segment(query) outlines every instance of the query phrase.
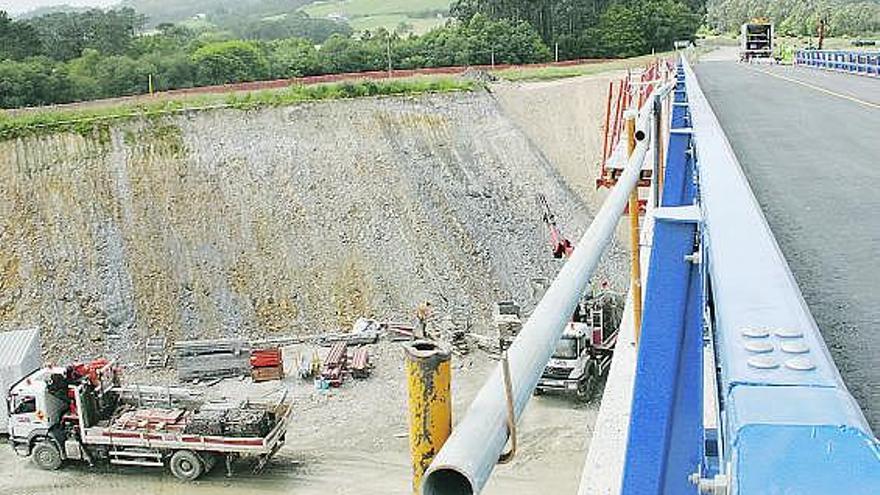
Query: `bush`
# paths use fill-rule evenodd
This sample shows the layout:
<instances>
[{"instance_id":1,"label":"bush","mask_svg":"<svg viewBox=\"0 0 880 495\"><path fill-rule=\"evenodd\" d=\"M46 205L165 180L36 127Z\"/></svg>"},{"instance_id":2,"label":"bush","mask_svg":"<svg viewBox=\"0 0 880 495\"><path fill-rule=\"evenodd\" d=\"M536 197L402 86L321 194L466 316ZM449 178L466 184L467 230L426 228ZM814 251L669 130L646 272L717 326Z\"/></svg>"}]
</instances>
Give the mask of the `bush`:
<instances>
[{"instance_id":1,"label":"bush","mask_svg":"<svg viewBox=\"0 0 880 495\"><path fill-rule=\"evenodd\" d=\"M196 50L192 57L197 69L197 80L199 84L210 85L251 81L266 77L269 73L267 60L260 46L253 42L234 40L210 43Z\"/></svg>"}]
</instances>

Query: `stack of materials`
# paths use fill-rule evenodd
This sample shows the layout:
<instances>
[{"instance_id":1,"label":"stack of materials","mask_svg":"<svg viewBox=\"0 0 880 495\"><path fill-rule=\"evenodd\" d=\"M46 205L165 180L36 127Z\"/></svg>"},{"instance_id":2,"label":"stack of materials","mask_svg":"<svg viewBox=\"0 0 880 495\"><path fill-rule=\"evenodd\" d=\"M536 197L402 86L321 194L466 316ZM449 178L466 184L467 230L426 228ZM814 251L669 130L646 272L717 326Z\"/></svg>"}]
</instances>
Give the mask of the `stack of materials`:
<instances>
[{"instance_id":1,"label":"stack of materials","mask_svg":"<svg viewBox=\"0 0 880 495\"><path fill-rule=\"evenodd\" d=\"M331 348L324 362L324 366L320 377L331 386L336 387L340 386L343 381L347 363L347 342L336 342Z\"/></svg>"},{"instance_id":2,"label":"stack of materials","mask_svg":"<svg viewBox=\"0 0 880 495\"><path fill-rule=\"evenodd\" d=\"M226 435L234 437L262 437L267 435L271 429L272 425L269 415L266 410L260 409L231 409L226 412L226 417L224 425Z\"/></svg>"},{"instance_id":3,"label":"stack of materials","mask_svg":"<svg viewBox=\"0 0 880 495\"><path fill-rule=\"evenodd\" d=\"M250 361L252 368L251 374L252 378L255 382L259 382L271 380L280 380L283 376L283 369L281 349L277 347L258 350L254 350L251 354Z\"/></svg>"},{"instance_id":4,"label":"stack of materials","mask_svg":"<svg viewBox=\"0 0 880 495\"><path fill-rule=\"evenodd\" d=\"M220 339L218 340L186 341L175 343L178 377L182 381L187 381L195 379L206 379L247 375L250 371L250 346L245 340L231 339Z\"/></svg>"},{"instance_id":5,"label":"stack of materials","mask_svg":"<svg viewBox=\"0 0 880 495\"><path fill-rule=\"evenodd\" d=\"M368 352L366 347L362 346L356 348L352 355L350 369L353 378L360 379L369 377L371 370L371 365Z\"/></svg>"},{"instance_id":6,"label":"stack of materials","mask_svg":"<svg viewBox=\"0 0 880 495\"><path fill-rule=\"evenodd\" d=\"M170 409L148 408L127 411L121 414L114 420L112 425L114 429L135 430L164 431L179 431L184 428L186 416L184 409Z\"/></svg>"},{"instance_id":7,"label":"stack of materials","mask_svg":"<svg viewBox=\"0 0 880 495\"><path fill-rule=\"evenodd\" d=\"M272 419L266 410L250 408L233 408L229 409L204 409L197 412L192 416L183 433L210 436L251 437L265 437L270 431L273 425Z\"/></svg>"},{"instance_id":8,"label":"stack of materials","mask_svg":"<svg viewBox=\"0 0 880 495\"><path fill-rule=\"evenodd\" d=\"M199 411L192 415L184 431L185 433L212 436L220 436L224 435L224 422L226 414L226 410L218 410L206 409Z\"/></svg>"}]
</instances>

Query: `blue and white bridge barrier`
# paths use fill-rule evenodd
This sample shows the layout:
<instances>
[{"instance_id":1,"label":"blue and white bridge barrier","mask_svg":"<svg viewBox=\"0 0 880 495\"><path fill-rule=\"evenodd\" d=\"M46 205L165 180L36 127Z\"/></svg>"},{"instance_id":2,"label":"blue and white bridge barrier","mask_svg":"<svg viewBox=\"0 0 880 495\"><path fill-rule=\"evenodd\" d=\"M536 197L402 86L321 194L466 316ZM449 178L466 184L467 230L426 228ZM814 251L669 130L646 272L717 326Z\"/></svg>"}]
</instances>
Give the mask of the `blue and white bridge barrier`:
<instances>
[{"instance_id":1,"label":"blue and white bridge barrier","mask_svg":"<svg viewBox=\"0 0 880 495\"><path fill-rule=\"evenodd\" d=\"M656 210L646 287L644 316L637 361L622 490L623 495L687 494L768 495L797 494L880 495L880 445L842 380L814 320L726 138L689 65L683 60L678 69L661 204ZM706 426L705 416L716 417L718 426ZM716 401L703 400L708 395L718 396Z\"/></svg>"},{"instance_id":2,"label":"blue and white bridge barrier","mask_svg":"<svg viewBox=\"0 0 880 495\"><path fill-rule=\"evenodd\" d=\"M818 68L828 70L880 77L880 51L851 51L829 50L797 50L795 54L794 64L798 65Z\"/></svg>"}]
</instances>

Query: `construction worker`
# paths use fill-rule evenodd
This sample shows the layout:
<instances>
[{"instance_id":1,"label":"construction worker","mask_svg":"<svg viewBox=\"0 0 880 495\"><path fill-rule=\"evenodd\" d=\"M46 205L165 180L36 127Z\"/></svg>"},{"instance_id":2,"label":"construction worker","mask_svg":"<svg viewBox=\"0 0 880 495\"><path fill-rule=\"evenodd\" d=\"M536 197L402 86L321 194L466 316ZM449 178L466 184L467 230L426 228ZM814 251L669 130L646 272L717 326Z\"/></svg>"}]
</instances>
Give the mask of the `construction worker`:
<instances>
[{"instance_id":1,"label":"construction worker","mask_svg":"<svg viewBox=\"0 0 880 495\"><path fill-rule=\"evenodd\" d=\"M432 312L431 303L428 301L424 301L419 304L416 310L416 323L414 327L413 335L415 339L423 339L427 338L427 321L430 317Z\"/></svg>"}]
</instances>

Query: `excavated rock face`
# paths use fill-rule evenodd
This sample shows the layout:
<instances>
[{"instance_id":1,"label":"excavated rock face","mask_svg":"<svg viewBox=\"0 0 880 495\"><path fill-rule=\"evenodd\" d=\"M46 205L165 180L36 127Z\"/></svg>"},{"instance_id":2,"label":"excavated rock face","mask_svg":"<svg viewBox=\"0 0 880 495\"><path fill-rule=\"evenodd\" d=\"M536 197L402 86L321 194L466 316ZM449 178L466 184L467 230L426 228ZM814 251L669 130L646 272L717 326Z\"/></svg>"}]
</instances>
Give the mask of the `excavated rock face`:
<instances>
[{"instance_id":1,"label":"excavated rock face","mask_svg":"<svg viewBox=\"0 0 880 495\"><path fill-rule=\"evenodd\" d=\"M145 336L164 333L170 339L319 333L347 325L360 315L410 320L419 301L430 300L440 315L455 310L468 314L478 331L486 328L494 301L512 297L532 307L531 278L553 278L561 263L552 259L535 200L537 191L546 194L566 233L574 239L586 230L592 211L486 93L334 101L247 112L230 110L121 123L94 137L65 134L0 143L0 330L39 324L50 359L108 354L138 361ZM599 278L619 288L623 255L615 246Z\"/></svg>"}]
</instances>

